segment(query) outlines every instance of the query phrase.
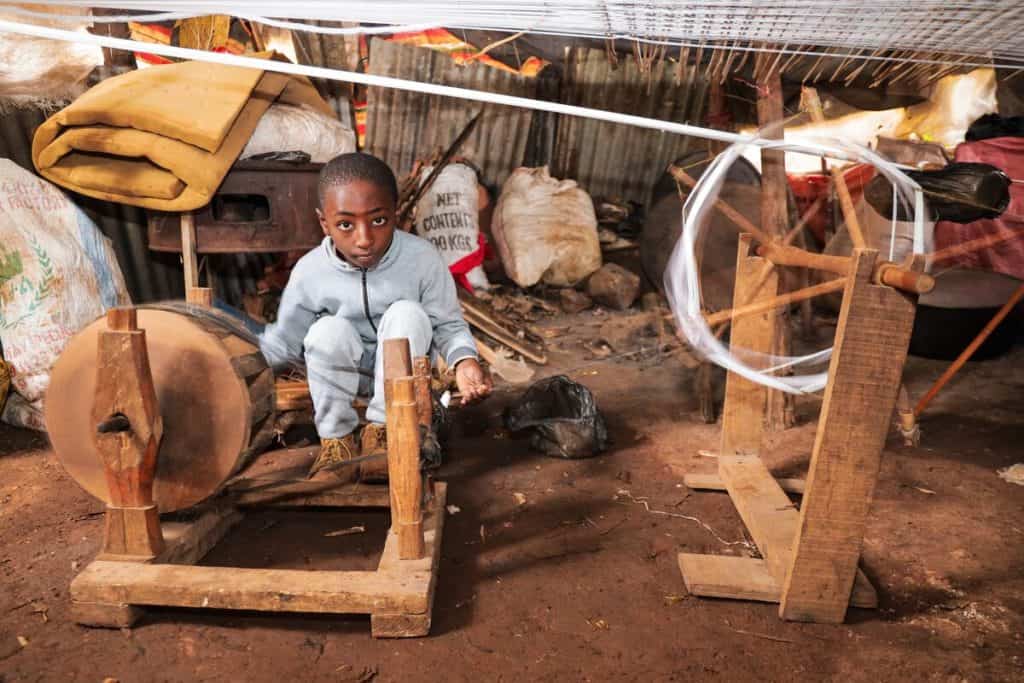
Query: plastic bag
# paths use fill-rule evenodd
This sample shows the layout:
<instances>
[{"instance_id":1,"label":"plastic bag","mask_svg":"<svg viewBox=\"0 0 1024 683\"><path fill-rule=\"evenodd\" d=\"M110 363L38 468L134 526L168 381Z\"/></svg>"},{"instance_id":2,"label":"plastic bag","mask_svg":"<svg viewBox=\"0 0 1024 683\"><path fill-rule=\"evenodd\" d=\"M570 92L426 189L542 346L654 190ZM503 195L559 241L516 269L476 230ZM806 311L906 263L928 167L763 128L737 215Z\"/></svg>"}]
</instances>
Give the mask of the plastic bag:
<instances>
[{"instance_id":1,"label":"plastic bag","mask_svg":"<svg viewBox=\"0 0 1024 683\"><path fill-rule=\"evenodd\" d=\"M498 252L507 275L521 287L531 287L539 282L560 287L574 286L601 267L602 258L597 230L597 221L592 200L573 180L556 180L549 175L547 167L516 169L505 183L494 213L492 230Z\"/></svg>"},{"instance_id":2,"label":"plastic bag","mask_svg":"<svg viewBox=\"0 0 1024 683\"><path fill-rule=\"evenodd\" d=\"M443 168L429 189L417 203L415 231L418 235L430 241L440 253L458 283L470 291L476 288L487 289L490 285L483 269L484 251L478 222L479 200L477 173L466 164L452 163ZM422 170L419 182L424 183L434 168L428 167Z\"/></svg>"},{"instance_id":3,"label":"plastic bag","mask_svg":"<svg viewBox=\"0 0 1024 683\"><path fill-rule=\"evenodd\" d=\"M355 133L346 127L341 121L308 107L283 104L272 104L261 118L249 141L239 157L243 160L271 152L292 151L301 151L309 154L313 163L325 163L339 155L356 151Z\"/></svg>"},{"instance_id":4,"label":"plastic bag","mask_svg":"<svg viewBox=\"0 0 1024 683\"><path fill-rule=\"evenodd\" d=\"M1001 170L989 164L964 162L950 164L943 169L932 171L907 171L907 175L920 184L925 194L925 199L933 214L933 219L964 223L970 223L977 220L995 218L1002 214L1009 204L1011 179ZM892 216L893 187L883 176L878 175L865 188L865 197L874 209L883 216ZM912 221L912 208L900 201L896 218L901 221Z\"/></svg>"},{"instance_id":5,"label":"plastic bag","mask_svg":"<svg viewBox=\"0 0 1024 683\"><path fill-rule=\"evenodd\" d=\"M965 136L965 141L977 141L1000 137L1024 137L1024 116L1002 117L995 113L981 116L971 124Z\"/></svg>"},{"instance_id":6,"label":"plastic bag","mask_svg":"<svg viewBox=\"0 0 1024 683\"><path fill-rule=\"evenodd\" d=\"M532 428L531 447L547 455L571 459L592 457L605 450L608 444L608 437L606 424L589 389L563 375L543 379L531 386L518 401L506 410L504 421L507 429L514 432Z\"/></svg>"},{"instance_id":7,"label":"plastic bag","mask_svg":"<svg viewBox=\"0 0 1024 683\"><path fill-rule=\"evenodd\" d=\"M110 242L89 218L65 195L49 183L33 175L8 159L0 159L0 336L3 340L3 356L12 369L12 390L2 414L4 422L44 431L42 411L44 396L49 384L50 369L72 336L111 307L131 303Z\"/></svg>"}]
</instances>

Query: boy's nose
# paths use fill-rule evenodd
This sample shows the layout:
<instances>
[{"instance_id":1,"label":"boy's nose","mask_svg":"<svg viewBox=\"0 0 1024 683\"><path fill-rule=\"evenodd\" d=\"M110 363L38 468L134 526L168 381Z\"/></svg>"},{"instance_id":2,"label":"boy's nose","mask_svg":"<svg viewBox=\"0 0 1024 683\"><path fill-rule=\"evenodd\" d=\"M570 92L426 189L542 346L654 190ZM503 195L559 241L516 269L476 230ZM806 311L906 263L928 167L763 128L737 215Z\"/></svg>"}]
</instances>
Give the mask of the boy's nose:
<instances>
[{"instance_id":1,"label":"boy's nose","mask_svg":"<svg viewBox=\"0 0 1024 683\"><path fill-rule=\"evenodd\" d=\"M358 227L356 233L356 246L361 249L368 249L372 244L371 234L368 226L363 225Z\"/></svg>"}]
</instances>

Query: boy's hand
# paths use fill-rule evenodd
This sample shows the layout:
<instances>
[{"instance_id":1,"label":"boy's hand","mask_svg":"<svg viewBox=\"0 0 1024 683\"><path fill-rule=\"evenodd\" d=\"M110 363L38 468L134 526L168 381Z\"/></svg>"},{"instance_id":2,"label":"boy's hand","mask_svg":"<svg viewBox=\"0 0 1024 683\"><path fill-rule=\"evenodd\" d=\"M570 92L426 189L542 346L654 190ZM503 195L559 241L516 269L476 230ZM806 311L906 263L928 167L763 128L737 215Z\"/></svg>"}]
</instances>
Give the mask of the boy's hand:
<instances>
[{"instance_id":1,"label":"boy's hand","mask_svg":"<svg viewBox=\"0 0 1024 683\"><path fill-rule=\"evenodd\" d=\"M493 386L491 378L484 373L482 368L477 360L473 358L466 358L457 364L455 370L455 377L457 386L462 396L462 404L469 404L479 401L491 393Z\"/></svg>"}]
</instances>

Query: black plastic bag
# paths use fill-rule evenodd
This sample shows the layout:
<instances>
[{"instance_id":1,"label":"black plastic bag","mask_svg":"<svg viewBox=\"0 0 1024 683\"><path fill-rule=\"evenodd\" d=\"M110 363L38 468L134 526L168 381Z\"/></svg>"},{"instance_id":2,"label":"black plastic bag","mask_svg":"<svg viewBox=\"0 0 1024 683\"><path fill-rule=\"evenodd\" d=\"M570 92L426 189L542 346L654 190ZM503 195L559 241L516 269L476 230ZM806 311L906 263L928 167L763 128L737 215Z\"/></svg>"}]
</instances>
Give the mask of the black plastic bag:
<instances>
[{"instance_id":1,"label":"black plastic bag","mask_svg":"<svg viewBox=\"0 0 1024 683\"><path fill-rule=\"evenodd\" d=\"M1001 117L997 114L986 114L974 121L967 131L965 137L966 141L977 141L1000 137L1024 137L1024 116Z\"/></svg>"},{"instance_id":2,"label":"black plastic bag","mask_svg":"<svg viewBox=\"0 0 1024 683\"><path fill-rule=\"evenodd\" d=\"M571 459L592 457L605 450L608 443L607 427L591 392L586 387L571 380L564 375L542 379L530 387L517 402L506 410L504 421L506 428L513 432L528 429L533 429L530 443L532 448L547 455Z\"/></svg>"},{"instance_id":3,"label":"black plastic bag","mask_svg":"<svg viewBox=\"0 0 1024 683\"><path fill-rule=\"evenodd\" d=\"M950 164L944 168L932 171L907 171L907 175L921 185L926 203L931 210L933 219L964 223L999 217L1009 204L1011 180L1002 170L988 164L963 162ZM892 215L893 192L891 183L884 176L878 175L869 182L865 189L865 199L881 215L887 217ZM898 201L897 220L904 221L912 220L913 207L902 201Z\"/></svg>"}]
</instances>

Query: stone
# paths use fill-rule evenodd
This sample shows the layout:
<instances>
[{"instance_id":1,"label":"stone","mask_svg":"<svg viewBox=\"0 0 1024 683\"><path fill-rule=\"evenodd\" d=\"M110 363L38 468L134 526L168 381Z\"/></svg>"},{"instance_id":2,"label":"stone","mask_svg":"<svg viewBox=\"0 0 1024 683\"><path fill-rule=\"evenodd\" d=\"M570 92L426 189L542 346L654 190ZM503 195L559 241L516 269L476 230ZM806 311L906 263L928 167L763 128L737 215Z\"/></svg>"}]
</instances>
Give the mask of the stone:
<instances>
[{"instance_id":1,"label":"stone","mask_svg":"<svg viewBox=\"0 0 1024 683\"><path fill-rule=\"evenodd\" d=\"M575 314L592 307L593 303L592 299L584 293L574 289L569 288L560 290L560 304L563 311L568 314Z\"/></svg>"},{"instance_id":2,"label":"stone","mask_svg":"<svg viewBox=\"0 0 1024 683\"><path fill-rule=\"evenodd\" d=\"M587 283L587 294L596 302L609 308L620 310L626 310L631 306L638 296L641 282L639 276L617 264L609 263L603 266L590 277Z\"/></svg>"}]
</instances>

